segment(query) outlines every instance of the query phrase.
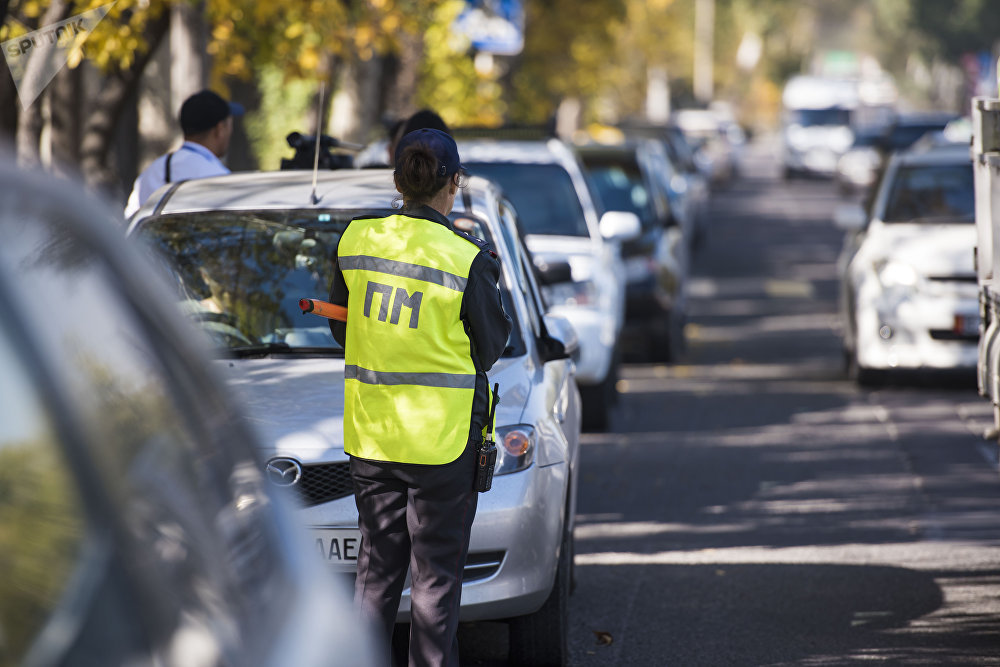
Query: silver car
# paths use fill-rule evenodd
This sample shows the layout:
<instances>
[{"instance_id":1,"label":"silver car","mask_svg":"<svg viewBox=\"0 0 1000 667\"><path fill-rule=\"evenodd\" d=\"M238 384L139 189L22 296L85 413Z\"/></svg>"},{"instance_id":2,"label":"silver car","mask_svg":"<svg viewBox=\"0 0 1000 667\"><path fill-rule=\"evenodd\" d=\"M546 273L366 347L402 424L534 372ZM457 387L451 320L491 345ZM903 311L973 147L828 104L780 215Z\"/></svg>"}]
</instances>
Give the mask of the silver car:
<instances>
[{"instance_id":1,"label":"silver car","mask_svg":"<svg viewBox=\"0 0 1000 667\"><path fill-rule=\"evenodd\" d=\"M297 303L301 297L327 298L336 245L349 220L362 213L390 213L396 195L389 170L349 170L320 173L314 194L309 172L283 172L233 175L183 183L159 192L133 219L131 233L155 244L165 255L186 309L217 342L228 382L249 404L264 443L262 454L272 481L297 497L300 519L311 528L317 558L340 572L353 573L360 544L357 515L343 442L343 352L331 336L327 321L301 312ZM510 619L513 664L565 662L566 600L570 585L579 452L580 400L574 374L575 332L565 319L545 314L529 256L521 244L514 211L491 182L474 177L456 200L455 224L490 241L502 260L501 296L515 324L505 352L489 374L490 383L500 383L500 401L496 416L499 455L493 489L480 497L463 584L461 620ZM408 622L410 603L406 589L398 621Z\"/></svg>"}]
</instances>

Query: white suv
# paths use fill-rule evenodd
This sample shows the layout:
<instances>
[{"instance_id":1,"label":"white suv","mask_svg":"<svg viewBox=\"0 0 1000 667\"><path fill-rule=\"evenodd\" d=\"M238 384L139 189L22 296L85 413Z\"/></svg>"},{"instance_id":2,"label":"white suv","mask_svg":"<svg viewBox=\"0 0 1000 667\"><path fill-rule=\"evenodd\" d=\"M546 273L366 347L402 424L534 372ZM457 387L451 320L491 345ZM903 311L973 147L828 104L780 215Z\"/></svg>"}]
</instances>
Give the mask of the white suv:
<instances>
[{"instance_id":1,"label":"white suv","mask_svg":"<svg viewBox=\"0 0 1000 667\"><path fill-rule=\"evenodd\" d=\"M546 284L544 292L551 310L568 318L579 334L581 352L576 374L584 404L584 426L596 429L606 428L617 394L615 387L620 356L619 343L625 312L625 269L621 253L621 242L638 238L642 230L638 217L631 213L610 211L600 218L578 158L568 146L558 139L519 140L507 139L464 139L459 138L459 152L469 172L494 180L516 208L522 233ZM571 271L560 282L554 275L567 264Z\"/></svg>"}]
</instances>

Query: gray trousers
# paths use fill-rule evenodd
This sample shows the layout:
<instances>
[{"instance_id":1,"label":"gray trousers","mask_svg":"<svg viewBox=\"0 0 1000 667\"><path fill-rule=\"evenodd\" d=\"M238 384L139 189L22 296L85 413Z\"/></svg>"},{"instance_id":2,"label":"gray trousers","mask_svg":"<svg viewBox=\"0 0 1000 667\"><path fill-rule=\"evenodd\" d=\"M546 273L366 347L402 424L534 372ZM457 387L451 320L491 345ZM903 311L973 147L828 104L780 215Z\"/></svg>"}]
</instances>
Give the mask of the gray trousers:
<instances>
[{"instance_id":1,"label":"gray trousers","mask_svg":"<svg viewBox=\"0 0 1000 667\"><path fill-rule=\"evenodd\" d=\"M355 600L364 615L384 631L387 644L392 634L408 567L411 573L411 623L409 647L409 667L459 667L457 635L462 576L468 550L470 533L479 495L473 488L476 454L473 444L455 461L444 465L419 465L375 462L351 457L351 465L362 543L357 563Z\"/></svg>"}]
</instances>

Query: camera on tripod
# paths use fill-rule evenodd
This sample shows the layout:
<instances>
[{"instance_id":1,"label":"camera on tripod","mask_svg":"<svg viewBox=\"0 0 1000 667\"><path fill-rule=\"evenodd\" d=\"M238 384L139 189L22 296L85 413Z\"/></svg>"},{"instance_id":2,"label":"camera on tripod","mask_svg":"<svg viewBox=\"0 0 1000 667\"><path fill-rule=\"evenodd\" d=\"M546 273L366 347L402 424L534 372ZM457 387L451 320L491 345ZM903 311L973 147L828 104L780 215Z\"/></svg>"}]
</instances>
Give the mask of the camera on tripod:
<instances>
[{"instance_id":1,"label":"camera on tripod","mask_svg":"<svg viewBox=\"0 0 1000 667\"><path fill-rule=\"evenodd\" d=\"M352 168L354 163L353 152L362 147L348 144L328 135L323 134L319 136L318 161L318 168L328 170ZM298 132L291 132L286 138L288 145L295 150L295 155L291 158L282 158L280 170L312 170L316 157L316 136L304 135Z\"/></svg>"}]
</instances>

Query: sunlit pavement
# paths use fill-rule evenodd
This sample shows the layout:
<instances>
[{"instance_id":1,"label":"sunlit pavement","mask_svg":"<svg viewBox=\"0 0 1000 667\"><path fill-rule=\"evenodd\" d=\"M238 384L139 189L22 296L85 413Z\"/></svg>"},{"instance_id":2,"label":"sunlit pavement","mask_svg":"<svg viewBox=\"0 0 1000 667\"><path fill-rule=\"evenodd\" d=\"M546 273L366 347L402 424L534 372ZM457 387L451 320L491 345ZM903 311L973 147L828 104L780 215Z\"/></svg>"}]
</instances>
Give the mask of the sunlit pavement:
<instances>
[{"instance_id":1,"label":"sunlit pavement","mask_svg":"<svg viewBox=\"0 0 1000 667\"><path fill-rule=\"evenodd\" d=\"M745 163L744 178L716 195L709 237L695 265L687 358L675 366L629 366L623 376L614 433L585 435L576 549L578 587L571 601L573 665L841 665L883 660L899 665L1000 664L1000 487L995 446L979 437L991 420L989 405L976 394L972 378L912 378L875 391L861 391L843 377L836 317L836 258L842 237L829 221L839 197L828 181L778 181L772 146L756 146Z\"/></svg>"},{"instance_id":2,"label":"sunlit pavement","mask_svg":"<svg viewBox=\"0 0 1000 667\"><path fill-rule=\"evenodd\" d=\"M851 665L878 661L904 665L1000 665L1000 485L995 444L981 439L992 415L970 377L909 377L878 390L860 390L843 375L836 314L836 259L843 236L829 222L839 198L829 181L779 181L774 144L760 144L747 153L743 178L715 194L709 236L696 261L686 357L676 365L627 365L620 384L621 401L610 433L585 433L576 540L576 590L570 601L572 666ZM461 631L464 665L505 665L506 635L500 624L482 624Z\"/></svg>"}]
</instances>

